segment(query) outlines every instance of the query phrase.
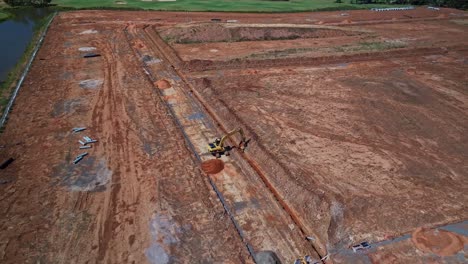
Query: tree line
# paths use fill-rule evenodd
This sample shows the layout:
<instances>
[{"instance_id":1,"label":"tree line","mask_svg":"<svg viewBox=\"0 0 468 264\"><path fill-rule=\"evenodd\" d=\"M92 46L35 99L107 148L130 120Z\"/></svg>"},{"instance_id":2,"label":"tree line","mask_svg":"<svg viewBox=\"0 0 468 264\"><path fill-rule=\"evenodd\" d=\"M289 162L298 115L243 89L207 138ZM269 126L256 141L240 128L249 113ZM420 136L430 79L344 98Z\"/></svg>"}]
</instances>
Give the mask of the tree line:
<instances>
[{"instance_id":1,"label":"tree line","mask_svg":"<svg viewBox=\"0 0 468 264\"><path fill-rule=\"evenodd\" d=\"M427 5L441 7L445 7L461 9L468 9L468 1L466 0L351 0L352 5L353 4L387 4L410 5Z\"/></svg>"},{"instance_id":2,"label":"tree line","mask_svg":"<svg viewBox=\"0 0 468 264\"><path fill-rule=\"evenodd\" d=\"M4 0L4 2L11 6L34 6L38 7L47 6L50 4L51 0Z\"/></svg>"}]
</instances>

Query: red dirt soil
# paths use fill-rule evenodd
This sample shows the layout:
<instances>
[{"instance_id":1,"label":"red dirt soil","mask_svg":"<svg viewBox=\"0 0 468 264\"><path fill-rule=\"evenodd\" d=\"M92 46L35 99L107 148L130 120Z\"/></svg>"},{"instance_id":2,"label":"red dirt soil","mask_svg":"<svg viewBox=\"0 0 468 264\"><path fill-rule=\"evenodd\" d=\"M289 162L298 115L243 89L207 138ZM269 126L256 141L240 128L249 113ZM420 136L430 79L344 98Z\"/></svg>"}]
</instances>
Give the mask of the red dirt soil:
<instances>
[{"instance_id":1,"label":"red dirt soil","mask_svg":"<svg viewBox=\"0 0 468 264\"><path fill-rule=\"evenodd\" d=\"M465 244L468 242L467 238L458 235L447 231L435 229L425 229L420 227L413 232L411 240L419 250L429 253L433 253L440 256L448 256L453 255L463 249Z\"/></svg>"},{"instance_id":2,"label":"red dirt soil","mask_svg":"<svg viewBox=\"0 0 468 264\"><path fill-rule=\"evenodd\" d=\"M169 259L178 263L189 263L196 260L218 263L235 263L250 262L247 251L205 177L200 173L199 165L185 143L183 136L161 99L155 92L153 84L146 76L124 33L125 25L119 24L69 24L68 13L62 13L55 18L19 94L5 130L0 137L0 145L6 146L0 150L0 161L12 156L16 159L8 168L0 171L0 180L11 179L9 183L0 185L0 263L168 263ZM78 140L84 136L89 136L99 141L86 151L90 154L75 166L71 162L80 153ZM83 59L78 48L93 45L102 56L98 58ZM102 88L84 89L79 86L80 81L89 79L103 80ZM77 134L71 134L72 127L84 127L88 129ZM78 34L89 29L97 30L96 34Z\"/></svg>"},{"instance_id":3,"label":"red dirt soil","mask_svg":"<svg viewBox=\"0 0 468 264\"><path fill-rule=\"evenodd\" d=\"M417 8L416 10L388 12L357 11L284 14L84 11L61 13L56 17L18 96L4 132L0 136L0 161L14 156L15 162L0 172L0 229L0 263L249 263L253 261L247 248L255 251L276 249L278 255L288 263L306 252L317 259L328 254L334 263L352 263L345 258L350 246L365 241L375 242L410 233L421 226L438 226L468 219L468 199L466 195L468 124L468 63L466 12L450 9L432 10ZM421 263L439 253L437 261L460 261L448 256L460 248L459 235L418 229L413 238L387 245L377 251L351 257L365 257L378 263ZM244 33L251 41L167 45L157 32L175 27L200 27L214 17L235 20L257 29ZM242 127L252 140L246 153L233 153L225 165L216 160L203 164L202 169L225 177L204 178L198 159L205 149L207 136L221 135L236 127ZM318 35L309 39L264 41L267 32L256 28L265 24L322 25L338 35ZM77 142L83 135L98 139L83 161L74 166L71 162L80 152ZM78 48L94 46L102 57L83 60ZM85 79L103 83L97 89L84 89L78 84ZM86 126L86 132L71 134L71 128ZM293 37L280 30L274 38ZM209 31L199 41L211 41ZM175 116L183 112L183 125ZM223 188L213 188L214 182Z\"/></svg>"},{"instance_id":4,"label":"red dirt soil","mask_svg":"<svg viewBox=\"0 0 468 264\"><path fill-rule=\"evenodd\" d=\"M176 44L174 50L186 60L186 74L191 81L192 87L218 122L227 127L245 127L254 138L253 143L246 156L255 163L278 193L277 197L286 201L306 233L316 235L318 247L327 245L328 251L338 251L364 240L376 241L410 232L420 226L463 221L467 216L465 188L459 183L466 175L467 128L466 109L468 102L466 91L467 25L447 20L424 20L404 21L396 19L375 25L367 22L355 28L369 33L370 40L342 38L348 47L340 47L338 41L327 52L297 50L293 58L274 58L283 50L298 41L281 40L278 50L271 44L272 58L241 57L250 51L265 52L259 46L269 42L265 41L230 43ZM434 204L442 201L444 210L434 209ZM416 251L410 251L414 259L420 257ZM210 56L216 56L217 62L205 59ZM232 60L240 49L241 56Z\"/></svg>"},{"instance_id":5,"label":"red dirt soil","mask_svg":"<svg viewBox=\"0 0 468 264\"><path fill-rule=\"evenodd\" d=\"M204 172L208 174L214 174L218 173L224 169L224 162L220 159L211 159L213 160L209 160L202 162L201 167Z\"/></svg>"},{"instance_id":6,"label":"red dirt soil","mask_svg":"<svg viewBox=\"0 0 468 264\"><path fill-rule=\"evenodd\" d=\"M467 217L465 189L460 180L466 176L466 134L468 130L464 105L468 104L466 92L466 67L460 59L467 55L457 52L452 54L383 61L324 66L315 68L299 67L249 71L225 71L222 75L215 72L198 73L194 87L213 107L220 119L234 127L239 126L246 127L255 137L246 155L256 161L308 227L308 232L316 232L330 245L353 237L349 244L365 239L380 240L387 234L395 235L410 231L425 223L444 223L461 221ZM444 200L444 212L438 212L433 205ZM450 89L446 88L445 83L450 83Z\"/></svg>"},{"instance_id":7,"label":"red dirt soil","mask_svg":"<svg viewBox=\"0 0 468 264\"><path fill-rule=\"evenodd\" d=\"M166 89L171 88L171 84L166 80L162 79L164 80L159 80L154 84L160 89Z\"/></svg>"},{"instance_id":8,"label":"red dirt soil","mask_svg":"<svg viewBox=\"0 0 468 264\"><path fill-rule=\"evenodd\" d=\"M238 25L203 24L186 27L170 27L166 29L158 27L158 32L163 39L169 40L169 43L196 43L201 42L205 43L210 42L227 42L250 41L272 40L291 39L295 39L324 38L342 36L350 36L360 34L357 31L343 30L336 28L314 27L316 28L304 27L276 26L262 27L254 27L246 25Z\"/></svg>"}]
</instances>

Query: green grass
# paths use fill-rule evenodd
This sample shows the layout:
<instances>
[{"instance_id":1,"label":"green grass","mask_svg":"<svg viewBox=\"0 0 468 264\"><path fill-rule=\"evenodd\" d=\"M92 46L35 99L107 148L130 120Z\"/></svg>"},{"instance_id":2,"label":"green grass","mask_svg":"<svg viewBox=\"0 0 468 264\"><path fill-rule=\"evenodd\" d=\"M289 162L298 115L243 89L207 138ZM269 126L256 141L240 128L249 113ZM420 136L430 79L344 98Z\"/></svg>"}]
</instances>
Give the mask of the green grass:
<instances>
[{"instance_id":1,"label":"green grass","mask_svg":"<svg viewBox=\"0 0 468 264\"><path fill-rule=\"evenodd\" d=\"M452 20L450 21L460 25L468 25L468 19L460 19L458 20Z\"/></svg>"},{"instance_id":2,"label":"green grass","mask_svg":"<svg viewBox=\"0 0 468 264\"><path fill-rule=\"evenodd\" d=\"M396 41L389 41L381 42L378 41L374 42L362 42L357 45L346 45L337 47L333 47L336 52L346 52L367 51L379 51L391 49L402 48L406 47L406 44L404 42Z\"/></svg>"},{"instance_id":3,"label":"green grass","mask_svg":"<svg viewBox=\"0 0 468 264\"><path fill-rule=\"evenodd\" d=\"M10 17L10 14L0 9L0 22L6 20Z\"/></svg>"},{"instance_id":4,"label":"green grass","mask_svg":"<svg viewBox=\"0 0 468 264\"><path fill-rule=\"evenodd\" d=\"M2 0L0 0L0 22L8 19L9 18L13 16L6 10L5 9L10 7Z\"/></svg>"},{"instance_id":5,"label":"green grass","mask_svg":"<svg viewBox=\"0 0 468 264\"><path fill-rule=\"evenodd\" d=\"M291 12L329 10L336 10L359 9L371 8L377 6L382 7L386 5L364 5L350 4L350 0L344 0L342 4L335 3L335 0L301 0L279 1L255 0L177 0L174 2L160 2L156 0L151 1L133 0L53 0L52 3L62 7L68 7L80 9L107 8L137 9L152 10L189 11L212 11L235 12ZM123 2L127 4L117 4L117 2Z\"/></svg>"}]
</instances>

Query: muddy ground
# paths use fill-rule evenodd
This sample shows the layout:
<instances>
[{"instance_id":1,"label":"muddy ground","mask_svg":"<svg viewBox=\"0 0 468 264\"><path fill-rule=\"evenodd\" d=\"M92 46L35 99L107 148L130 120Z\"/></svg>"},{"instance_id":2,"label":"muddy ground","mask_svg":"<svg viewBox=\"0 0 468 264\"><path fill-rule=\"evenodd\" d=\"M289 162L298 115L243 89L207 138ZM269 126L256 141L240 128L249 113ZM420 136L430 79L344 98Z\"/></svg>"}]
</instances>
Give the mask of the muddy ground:
<instances>
[{"instance_id":1,"label":"muddy ground","mask_svg":"<svg viewBox=\"0 0 468 264\"><path fill-rule=\"evenodd\" d=\"M467 261L468 178L468 49L467 13L457 10L420 8L415 10L383 12L361 11L285 14L187 13L87 11L61 13L54 20L45 41L18 97L0 141L0 160L12 157L16 160L0 173L0 259L2 263L252 263L258 251L273 250L285 264L306 253L316 261L328 263L463 263ZM223 157L223 170L202 171L201 162L211 159L204 144L236 127L243 127L252 142L246 153L235 152L229 157ZM90 149L80 150L78 140L85 135L99 140ZM350 246L369 241L370 249L354 252ZM85 151L89 153L79 164L72 164L75 156ZM72 127L88 127L84 132L72 133ZM100 57L84 59L86 53L99 53ZM211 23L210 18L221 18L221 23Z\"/></svg>"}]
</instances>

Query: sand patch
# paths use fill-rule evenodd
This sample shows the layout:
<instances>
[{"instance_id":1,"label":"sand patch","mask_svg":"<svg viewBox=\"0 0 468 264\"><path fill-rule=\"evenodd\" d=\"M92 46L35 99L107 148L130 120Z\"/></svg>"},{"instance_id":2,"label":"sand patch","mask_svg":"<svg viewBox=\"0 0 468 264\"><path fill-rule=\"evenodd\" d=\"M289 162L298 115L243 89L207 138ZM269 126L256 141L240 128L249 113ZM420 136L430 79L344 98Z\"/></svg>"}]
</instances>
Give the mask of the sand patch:
<instances>
[{"instance_id":1,"label":"sand patch","mask_svg":"<svg viewBox=\"0 0 468 264\"><path fill-rule=\"evenodd\" d=\"M85 52L96 50L96 48L94 47L81 47L77 50Z\"/></svg>"},{"instance_id":2,"label":"sand patch","mask_svg":"<svg viewBox=\"0 0 468 264\"><path fill-rule=\"evenodd\" d=\"M99 32L97 30L89 29L90 30L81 31L83 32L79 33L80 35L85 34L95 34Z\"/></svg>"}]
</instances>

